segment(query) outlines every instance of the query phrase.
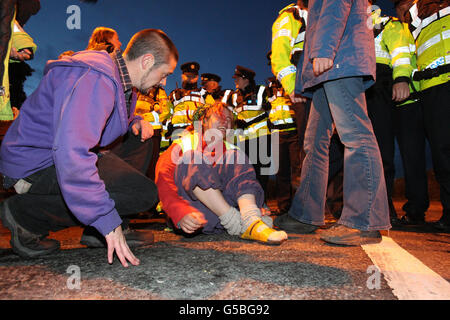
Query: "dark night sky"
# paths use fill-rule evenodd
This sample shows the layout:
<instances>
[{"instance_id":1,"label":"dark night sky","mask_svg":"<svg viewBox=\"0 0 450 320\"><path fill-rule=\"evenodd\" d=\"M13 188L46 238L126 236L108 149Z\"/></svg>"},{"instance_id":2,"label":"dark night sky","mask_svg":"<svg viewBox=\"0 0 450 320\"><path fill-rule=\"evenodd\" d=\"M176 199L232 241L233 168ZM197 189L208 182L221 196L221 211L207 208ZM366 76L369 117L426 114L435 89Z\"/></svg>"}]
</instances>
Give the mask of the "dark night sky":
<instances>
[{"instance_id":1,"label":"dark night sky","mask_svg":"<svg viewBox=\"0 0 450 320\"><path fill-rule=\"evenodd\" d=\"M99 0L97 4L88 4L75 0L41 0L41 9L38 14L30 18L24 29L33 37L38 47L34 60L29 63L37 71L26 81L26 91L29 95L37 86L47 60L54 59L62 52L68 50L76 51L85 49L91 33L96 26L104 26L114 28L118 32L123 50L134 33L145 28L156 28L164 30L174 42L180 53L179 63L173 75L168 78L166 89L168 93L175 88L176 83L181 84L179 67L182 63L194 60L199 62L201 66L200 73L211 72L222 76L222 88L234 88L232 77L236 64L242 65L255 70L257 82L262 84L271 74L266 57L271 45L271 27L280 9L295 1L283 0L236 0L220 1L208 0L176 1L134 0L125 1L119 0ZM66 23L71 14L65 12L70 5L78 5L81 10L81 29L68 30ZM376 2L386 13L393 14L393 4L388 0Z\"/></svg>"}]
</instances>

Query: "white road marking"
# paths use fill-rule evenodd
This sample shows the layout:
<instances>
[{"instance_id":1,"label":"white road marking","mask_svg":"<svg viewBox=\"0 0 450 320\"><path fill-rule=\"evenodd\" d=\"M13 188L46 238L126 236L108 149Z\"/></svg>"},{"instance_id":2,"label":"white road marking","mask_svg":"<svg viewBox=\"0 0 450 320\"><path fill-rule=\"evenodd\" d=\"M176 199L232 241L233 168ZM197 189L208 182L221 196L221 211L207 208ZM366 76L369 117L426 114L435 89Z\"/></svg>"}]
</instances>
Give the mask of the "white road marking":
<instances>
[{"instance_id":1,"label":"white road marking","mask_svg":"<svg viewBox=\"0 0 450 320\"><path fill-rule=\"evenodd\" d=\"M391 238L383 236L382 242L378 244L361 245L372 261L380 270L383 274L388 284L393 290L393 294L400 300L450 300L450 283L425 265L415 257L402 248Z\"/></svg>"}]
</instances>

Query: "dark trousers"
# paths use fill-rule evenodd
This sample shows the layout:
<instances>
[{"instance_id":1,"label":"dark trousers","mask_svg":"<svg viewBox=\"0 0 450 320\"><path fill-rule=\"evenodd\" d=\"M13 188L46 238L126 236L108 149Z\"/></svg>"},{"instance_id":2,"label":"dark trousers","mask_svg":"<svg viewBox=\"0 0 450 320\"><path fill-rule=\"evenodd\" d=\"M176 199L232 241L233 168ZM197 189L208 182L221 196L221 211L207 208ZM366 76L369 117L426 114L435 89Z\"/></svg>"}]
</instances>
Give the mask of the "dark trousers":
<instances>
[{"instance_id":1,"label":"dark trousers","mask_svg":"<svg viewBox=\"0 0 450 320\"><path fill-rule=\"evenodd\" d=\"M440 198L443 208L443 217L450 222L450 105L450 81L446 83L426 89L422 93L423 110L425 127L430 146L432 157L433 167L436 179L440 186Z\"/></svg>"},{"instance_id":2,"label":"dark trousers","mask_svg":"<svg viewBox=\"0 0 450 320\"><path fill-rule=\"evenodd\" d=\"M145 171L137 169L130 164L138 164L147 169L151 154L148 147L147 156L143 156L136 162L130 154L124 153L117 154L118 151L133 151L132 145L141 147L146 144L140 142L140 138L130 134L122 143L121 147L112 151L110 150L100 154L97 163L99 176L104 181L106 189L110 195L120 216L126 216L150 209L157 202L157 192L156 185L144 175ZM49 231L56 231L80 224L76 218L69 210L63 198L58 184L55 167L51 166L28 177L33 184L28 193L15 195L8 199L10 209L16 221L24 228L36 234L47 235Z\"/></svg>"},{"instance_id":3,"label":"dark trousers","mask_svg":"<svg viewBox=\"0 0 450 320\"><path fill-rule=\"evenodd\" d=\"M152 141L151 156L151 160L147 170L146 175L149 178L154 181L155 179L155 172L156 164L159 158L161 142L162 137L161 134L161 130L159 129L160 130L155 130L154 134L151 139Z\"/></svg>"},{"instance_id":4,"label":"dark trousers","mask_svg":"<svg viewBox=\"0 0 450 320\"><path fill-rule=\"evenodd\" d=\"M367 111L371 121L381 155L389 205L390 209L390 215L395 217L396 213L392 202L395 174L395 166L394 162L395 148L395 138L393 118L393 113L395 106L392 99L392 70L387 66L377 64L377 80L375 84L366 91Z\"/></svg>"},{"instance_id":5,"label":"dark trousers","mask_svg":"<svg viewBox=\"0 0 450 320\"><path fill-rule=\"evenodd\" d=\"M426 139L422 104L418 102L395 107L394 114L395 132L403 165L405 182L405 196L407 201L402 208L409 216L418 218L423 217L429 206L428 185L426 170L426 159L425 155Z\"/></svg>"},{"instance_id":6,"label":"dark trousers","mask_svg":"<svg viewBox=\"0 0 450 320\"><path fill-rule=\"evenodd\" d=\"M263 135L263 136L251 139L249 139L240 142L241 148L242 150L242 144L244 144L243 148L251 163L252 163L256 173L256 177L261 186L265 192L265 194L267 199L267 188L269 176L275 173L271 171L271 135Z\"/></svg>"},{"instance_id":7,"label":"dark trousers","mask_svg":"<svg viewBox=\"0 0 450 320\"><path fill-rule=\"evenodd\" d=\"M301 153L298 141L299 141L297 130L279 132L279 167L276 176L276 198L280 212L286 212L289 210L293 196L300 183L301 169Z\"/></svg>"}]
</instances>

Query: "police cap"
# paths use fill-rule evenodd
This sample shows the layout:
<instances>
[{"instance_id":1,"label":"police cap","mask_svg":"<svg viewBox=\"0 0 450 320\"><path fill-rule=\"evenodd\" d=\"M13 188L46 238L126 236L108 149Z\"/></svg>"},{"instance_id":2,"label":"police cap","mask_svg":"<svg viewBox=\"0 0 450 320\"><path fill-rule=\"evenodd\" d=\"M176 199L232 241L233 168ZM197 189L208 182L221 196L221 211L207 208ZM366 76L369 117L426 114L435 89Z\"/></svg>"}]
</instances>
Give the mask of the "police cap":
<instances>
[{"instance_id":1,"label":"police cap","mask_svg":"<svg viewBox=\"0 0 450 320\"><path fill-rule=\"evenodd\" d=\"M200 67L199 63L195 62L188 62L181 65L180 68L181 69L183 73L191 73L198 74Z\"/></svg>"},{"instance_id":2,"label":"police cap","mask_svg":"<svg viewBox=\"0 0 450 320\"><path fill-rule=\"evenodd\" d=\"M219 82L221 81L221 77L215 74L209 73L203 73L201 76L201 80L202 82L213 81Z\"/></svg>"},{"instance_id":3,"label":"police cap","mask_svg":"<svg viewBox=\"0 0 450 320\"><path fill-rule=\"evenodd\" d=\"M237 65L235 69L235 74L234 72L233 78L240 77L245 78L251 80L253 80L255 76L255 72L253 70Z\"/></svg>"}]
</instances>

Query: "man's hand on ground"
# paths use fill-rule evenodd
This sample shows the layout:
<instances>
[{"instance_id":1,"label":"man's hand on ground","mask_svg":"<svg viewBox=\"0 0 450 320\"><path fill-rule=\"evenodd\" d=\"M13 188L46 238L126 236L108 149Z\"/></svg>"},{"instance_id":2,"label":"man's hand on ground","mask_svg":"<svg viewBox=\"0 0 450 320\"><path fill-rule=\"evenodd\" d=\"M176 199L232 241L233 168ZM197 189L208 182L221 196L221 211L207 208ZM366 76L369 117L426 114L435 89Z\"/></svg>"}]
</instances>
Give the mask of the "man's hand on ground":
<instances>
[{"instance_id":1,"label":"man's hand on ground","mask_svg":"<svg viewBox=\"0 0 450 320\"><path fill-rule=\"evenodd\" d=\"M107 244L108 263L112 265L114 251L124 267L128 267L127 261L136 266L140 264L140 261L134 255L129 248L126 242L125 236L123 235L121 226L119 225L118 227L105 236Z\"/></svg>"}]
</instances>

